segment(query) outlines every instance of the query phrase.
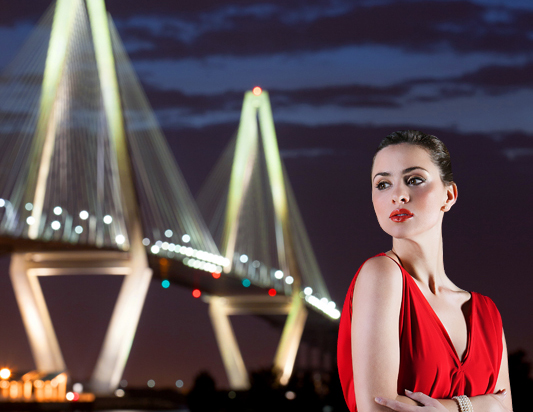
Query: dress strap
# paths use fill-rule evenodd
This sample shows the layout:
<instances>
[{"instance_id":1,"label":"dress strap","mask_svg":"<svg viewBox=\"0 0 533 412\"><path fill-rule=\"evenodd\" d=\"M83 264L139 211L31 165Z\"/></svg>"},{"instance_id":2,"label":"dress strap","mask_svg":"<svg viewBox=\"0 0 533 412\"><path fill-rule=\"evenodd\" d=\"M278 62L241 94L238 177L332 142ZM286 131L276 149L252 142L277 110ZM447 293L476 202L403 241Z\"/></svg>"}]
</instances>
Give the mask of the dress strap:
<instances>
[{"instance_id":1,"label":"dress strap","mask_svg":"<svg viewBox=\"0 0 533 412\"><path fill-rule=\"evenodd\" d=\"M382 255L387 257L397 264L398 268L399 267L402 274L403 276L403 272L404 270L401 264L391 257L385 253L382 253Z\"/></svg>"}]
</instances>

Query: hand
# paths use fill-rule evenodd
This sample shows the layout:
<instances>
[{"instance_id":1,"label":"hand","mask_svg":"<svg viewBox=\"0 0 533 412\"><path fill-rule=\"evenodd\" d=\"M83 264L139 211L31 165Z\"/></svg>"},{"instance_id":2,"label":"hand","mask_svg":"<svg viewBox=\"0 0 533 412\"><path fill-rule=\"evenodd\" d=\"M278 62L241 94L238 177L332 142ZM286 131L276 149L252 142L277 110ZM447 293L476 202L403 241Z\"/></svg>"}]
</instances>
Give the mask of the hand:
<instances>
[{"instance_id":1,"label":"hand","mask_svg":"<svg viewBox=\"0 0 533 412\"><path fill-rule=\"evenodd\" d=\"M414 393L405 389L406 396L421 404L422 406L409 405L396 400L380 398L379 397L375 398L376 402L394 411L401 412L417 412L421 411L434 412L448 412L448 409L441 404L438 400L430 397L420 392Z\"/></svg>"},{"instance_id":2,"label":"hand","mask_svg":"<svg viewBox=\"0 0 533 412\"><path fill-rule=\"evenodd\" d=\"M486 396L492 397L498 401L497 404L497 409L493 409L496 411L507 412L512 412L511 410L507 409L504 405L504 400L507 395L507 391L504 389L500 389L499 391L493 394L487 394Z\"/></svg>"}]
</instances>

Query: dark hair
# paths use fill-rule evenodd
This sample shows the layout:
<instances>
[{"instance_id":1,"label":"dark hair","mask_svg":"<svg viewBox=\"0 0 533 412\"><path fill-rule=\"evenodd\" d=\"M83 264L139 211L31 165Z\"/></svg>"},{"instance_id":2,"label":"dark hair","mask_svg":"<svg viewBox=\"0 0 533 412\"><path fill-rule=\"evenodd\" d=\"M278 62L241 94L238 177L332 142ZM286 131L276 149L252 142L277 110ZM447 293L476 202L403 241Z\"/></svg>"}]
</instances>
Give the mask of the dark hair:
<instances>
[{"instance_id":1,"label":"dark hair","mask_svg":"<svg viewBox=\"0 0 533 412\"><path fill-rule=\"evenodd\" d=\"M426 134L415 130L408 130L404 131L397 131L392 133L383 139L376 150L372 164L373 165L376 156L379 151L386 147L403 143L419 146L425 149L428 153L432 161L439 169L441 180L446 185L453 183L453 176L450 155L446 147L442 141L435 136Z\"/></svg>"}]
</instances>

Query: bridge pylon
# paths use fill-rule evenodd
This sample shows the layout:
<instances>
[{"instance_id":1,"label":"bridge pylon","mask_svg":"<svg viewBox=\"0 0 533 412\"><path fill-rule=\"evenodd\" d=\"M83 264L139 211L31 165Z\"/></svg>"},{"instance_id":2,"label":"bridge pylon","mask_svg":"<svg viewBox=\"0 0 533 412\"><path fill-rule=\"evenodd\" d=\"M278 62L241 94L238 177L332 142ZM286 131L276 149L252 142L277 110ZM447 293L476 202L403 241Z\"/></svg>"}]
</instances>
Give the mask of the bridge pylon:
<instances>
[{"instance_id":1,"label":"bridge pylon","mask_svg":"<svg viewBox=\"0 0 533 412\"><path fill-rule=\"evenodd\" d=\"M315 259L280 155L268 92L257 87L245 93L238 130L235 139L231 142L210 176L198 197L198 202L221 252L231 263L223 269L240 277L244 285L255 285L263 288L263 295L226 296L209 298L210 315L230 384L235 389L247 388L249 384L247 373L228 316L239 314L250 314L264 316L283 314L287 316L274 360L274 371L280 384L287 384L291 376L308 314L309 299L314 302L324 299L328 303L330 298Z\"/></svg>"},{"instance_id":2,"label":"bridge pylon","mask_svg":"<svg viewBox=\"0 0 533 412\"><path fill-rule=\"evenodd\" d=\"M27 237L33 240L39 239L45 230L43 208L48 191L52 160L57 145L61 144L57 131L64 118L68 103L65 98L69 91L68 71L77 45L75 41L80 31L90 29L79 25L86 20L87 11L101 93L101 101L111 151L117 154L113 163L116 173L115 189L120 189L120 213L115 218L118 224L115 239L118 246L128 252L106 251L57 251L41 252L21 251L13 253L10 273L15 293L29 339L37 370L51 372L65 370L66 368L38 280L39 276L67 274L119 274L125 276L90 384L92 390L96 393L110 393L118 386L128 357L152 274L142 240L142 232L124 126L121 102L107 14L103 0L87 0L87 10L82 0L58 0L55 7L44 71L36 126L30 156L34 159L26 180L24 197L31 208Z\"/></svg>"}]
</instances>

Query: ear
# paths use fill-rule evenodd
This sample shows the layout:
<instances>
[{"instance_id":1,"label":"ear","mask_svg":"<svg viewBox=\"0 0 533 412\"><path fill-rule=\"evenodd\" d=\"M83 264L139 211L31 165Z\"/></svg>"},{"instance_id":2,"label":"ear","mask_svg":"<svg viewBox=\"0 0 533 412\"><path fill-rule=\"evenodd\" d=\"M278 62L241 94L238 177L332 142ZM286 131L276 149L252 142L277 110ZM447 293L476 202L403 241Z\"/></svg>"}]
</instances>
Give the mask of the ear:
<instances>
[{"instance_id":1,"label":"ear","mask_svg":"<svg viewBox=\"0 0 533 412\"><path fill-rule=\"evenodd\" d=\"M450 210L452 206L456 203L458 195L458 191L457 186L453 181L450 185L446 186L446 198L444 204L441 209L444 213Z\"/></svg>"}]
</instances>

